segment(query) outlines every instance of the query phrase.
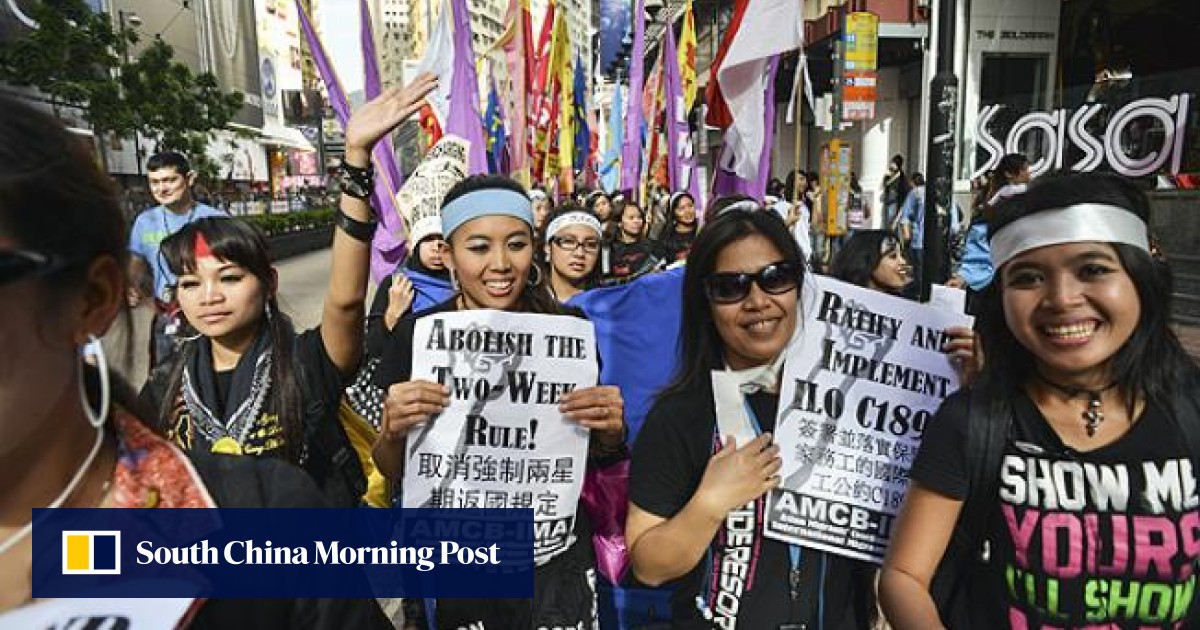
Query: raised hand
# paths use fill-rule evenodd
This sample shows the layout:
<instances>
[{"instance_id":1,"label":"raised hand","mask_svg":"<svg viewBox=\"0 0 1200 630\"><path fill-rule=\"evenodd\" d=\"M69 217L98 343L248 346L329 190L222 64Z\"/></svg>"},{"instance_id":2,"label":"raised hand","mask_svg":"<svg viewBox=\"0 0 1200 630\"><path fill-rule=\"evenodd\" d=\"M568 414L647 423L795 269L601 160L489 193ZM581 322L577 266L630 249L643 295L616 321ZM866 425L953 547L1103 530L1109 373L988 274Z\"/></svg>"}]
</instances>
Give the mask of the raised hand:
<instances>
[{"instance_id":1,"label":"raised hand","mask_svg":"<svg viewBox=\"0 0 1200 630\"><path fill-rule=\"evenodd\" d=\"M419 110L422 102L429 93L438 87L438 79L434 74L423 73L406 86L389 89L354 112L347 123L345 135L347 153L361 151L370 152L377 141Z\"/></svg>"},{"instance_id":2,"label":"raised hand","mask_svg":"<svg viewBox=\"0 0 1200 630\"><path fill-rule=\"evenodd\" d=\"M393 277L393 281L388 291L388 301L386 310L384 314L384 324L390 331L412 304L414 297L414 289L411 280L402 273L396 273Z\"/></svg>"}]
</instances>

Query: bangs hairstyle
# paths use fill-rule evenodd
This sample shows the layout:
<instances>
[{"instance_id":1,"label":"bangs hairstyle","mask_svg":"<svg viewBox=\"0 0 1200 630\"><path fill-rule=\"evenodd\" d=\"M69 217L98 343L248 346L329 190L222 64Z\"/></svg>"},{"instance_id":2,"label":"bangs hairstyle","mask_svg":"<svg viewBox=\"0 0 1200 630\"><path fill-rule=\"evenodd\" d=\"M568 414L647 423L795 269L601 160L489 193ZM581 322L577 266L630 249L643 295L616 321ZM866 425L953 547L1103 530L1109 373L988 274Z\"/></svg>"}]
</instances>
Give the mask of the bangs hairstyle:
<instances>
[{"instance_id":1,"label":"bangs hairstyle","mask_svg":"<svg viewBox=\"0 0 1200 630\"><path fill-rule=\"evenodd\" d=\"M754 235L761 235L779 251L783 262L794 263L799 269L804 270L801 251L783 221L773 212L751 211L736 209L724 212L713 219L698 234L690 251L685 268L683 287L679 353L680 364L673 383L661 392L660 396L692 391L708 380L710 371L724 366L724 344L718 333L712 318L711 307L704 285L706 278L715 270L716 260L722 251L731 244Z\"/></svg>"},{"instance_id":2,"label":"bangs hairstyle","mask_svg":"<svg viewBox=\"0 0 1200 630\"><path fill-rule=\"evenodd\" d=\"M862 287L868 286L874 271L882 260L885 254L899 248L899 243L890 232L883 230L866 230L856 232L839 251L832 261L830 275L840 280Z\"/></svg>"},{"instance_id":3,"label":"bangs hairstyle","mask_svg":"<svg viewBox=\"0 0 1200 630\"><path fill-rule=\"evenodd\" d=\"M1161 409L1171 409L1172 400L1186 378L1195 378L1196 368L1169 325L1172 297L1172 277L1169 267L1138 247L1112 242L1120 264L1131 279L1140 302L1140 319L1130 338L1112 357L1112 377L1117 383L1127 408L1132 411L1139 393ZM1016 220L1035 213L1082 203L1102 203L1123 207L1147 223L1149 216L1149 204L1143 193L1124 179L1111 175L1087 173L1048 175L1035 181L1025 194L1013 197L999 204L991 233L995 234ZM983 293L979 324L982 342L987 354L980 381L981 386L997 388L997 395L1010 395L1028 381L1036 368L1033 355L1020 344L1007 326L1002 300L1004 267L1000 267Z\"/></svg>"},{"instance_id":4,"label":"bangs hairstyle","mask_svg":"<svg viewBox=\"0 0 1200 630\"><path fill-rule=\"evenodd\" d=\"M267 328L273 355L271 370L270 409L276 410L284 435L284 451L289 462L299 464L304 440L303 417L303 396L294 359L295 329L291 319L279 309L276 291L277 278L272 265L265 235L256 226L236 218L209 217L192 222L162 242L160 252L170 270L178 276L195 273L197 268L195 246L197 234L203 234L213 255L218 259L241 266L262 283L267 306L273 313L269 319L263 312L262 319ZM162 400L158 415L161 430L166 432L173 421L184 369L199 346L188 342L170 364L167 390ZM186 321L181 337L194 337L197 333Z\"/></svg>"}]
</instances>

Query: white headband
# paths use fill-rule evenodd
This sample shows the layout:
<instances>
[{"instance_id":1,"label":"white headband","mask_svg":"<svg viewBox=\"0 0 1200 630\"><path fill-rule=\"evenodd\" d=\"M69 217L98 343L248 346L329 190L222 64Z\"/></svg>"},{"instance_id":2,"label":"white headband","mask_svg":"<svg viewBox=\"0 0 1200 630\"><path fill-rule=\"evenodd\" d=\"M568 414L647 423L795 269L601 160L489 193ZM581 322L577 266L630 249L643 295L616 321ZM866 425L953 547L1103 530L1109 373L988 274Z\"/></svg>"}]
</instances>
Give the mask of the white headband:
<instances>
[{"instance_id":1,"label":"white headband","mask_svg":"<svg viewBox=\"0 0 1200 630\"><path fill-rule=\"evenodd\" d=\"M539 189L532 189L528 191L528 196L531 201L535 201L548 199L547 194L543 191Z\"/></svg>"},{"instance_id":2,"label":"white headband","mask_svg":"<svg viewBox=\"0 0 1200 630\"><path fill-rule=\"evenodd\" d=\"M730 212L736 211L755 212L760 210L761 208L756 201L749 199L743 199L732 204L722 209L718 212L718 216Z\"/></svg>"},{"instance_id":3,"label":"white headband","mask_svg":"<svg viewBox=\"0 0 1200 630\"><path fill-rule=\"evenodd\" d=\"M561 215L553 220L549 225L546 231L546 236L547 242L556 235L556 233L567 227L578 225L583 225L592 228L599 235L603 234L602 226L597 218L589 212L573 211Z\"/></svg>"},{"instance_id":4,"label":"white headband","mask_svg":"<svg viewBox=\"0 0 1200 630\"><path fill-rule=\"evenodd\" d=\"M1040 211L1021 218L1003 227L991 238L991 257L995 268L999 268L1014 257L1032 249L1058 244L1091 241L1127 244L1149 252L1149 244L1146 224L1130 210L1114 205L1098 203L1081 203L1058 209Z\"/></svg>"}]
</instances>

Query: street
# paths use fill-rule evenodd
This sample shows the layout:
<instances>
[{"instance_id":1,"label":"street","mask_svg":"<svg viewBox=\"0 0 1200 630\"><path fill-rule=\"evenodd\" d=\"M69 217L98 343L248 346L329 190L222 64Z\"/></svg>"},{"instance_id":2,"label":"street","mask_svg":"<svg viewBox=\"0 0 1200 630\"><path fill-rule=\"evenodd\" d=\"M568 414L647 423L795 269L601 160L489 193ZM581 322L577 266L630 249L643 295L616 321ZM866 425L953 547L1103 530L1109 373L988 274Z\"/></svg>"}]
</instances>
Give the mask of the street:
<instances>
[{"instance_id":1,"label":"street","mask_svg":"<svg viewBox=\"0 0 1200 630\"><path fill-rule=\"evenodd\" d=\"M322 302L328 280L329 268L329 249L293 257L276 264L280 286L280 308L293 318L296 328L301 331L315 326L319 321ZM130 356L125 353L127 339L123 320L119 319L104 339L104 347L111 366L115 368L138 390L144 382L147 371L147 338L152 309L147 303L131 311L133 323L133 338Z\"/></svg>"}]
</instances>

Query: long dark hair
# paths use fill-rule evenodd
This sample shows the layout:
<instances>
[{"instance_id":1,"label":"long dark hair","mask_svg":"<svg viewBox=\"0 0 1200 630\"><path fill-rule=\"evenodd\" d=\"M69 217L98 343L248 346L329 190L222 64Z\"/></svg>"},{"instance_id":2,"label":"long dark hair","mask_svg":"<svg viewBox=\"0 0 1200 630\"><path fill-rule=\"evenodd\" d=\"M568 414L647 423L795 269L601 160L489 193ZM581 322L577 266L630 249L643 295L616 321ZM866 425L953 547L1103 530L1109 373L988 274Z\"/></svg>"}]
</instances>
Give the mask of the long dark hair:
<instances>
[{"instance_id":1,"label":"long dark hair","mask_svg":"<svg viewBox=\"0 0 1200 630\"><path fill-rule=\"evenodd\" d=\"M1161 409L1170 409L1173 395L1178 392L1185 378L1196 375L1196 368L1169 325L1172 296L1172 279L1169 267L1138 248L1123 244L1113 244L1121 264L1133 283L1141 306L1139 321L1130 338L1112 357L1112 375L1128 408L1132 410L1139 394ZM1127 209L1146 222L1149 217L1149 204L1143 193L1127 181L1112 175L1076 173L1046 176L1036 181L1025 194L1006 200L999 205L992 231L993 235L1017 219L1040 211L1083 203L1106 203ZM980 380L981 386L996 387L1000 396L1016 391L1036 372L1033 355L1018 342L1006 323L1002 300L1003 284L1000 280L1001 269L997 269L997 279L983 292L979 323L982 341L988 352Z\"/></svg>"},{"instance_id":2,"label":"long dark hair","mask_svg":"<svg viewBox=\"0 0 1200 630\"><path fill-rule=\"evenodd\" d=\"M676 215L676 210L681 202L685 197L692 202L697 218L693 223L692 232L697 231L700 213L699 208L695 208L695 200L689 192L685 191L678 191L669 196L665 223L660 238L667 238L675 234L678 223Z\"/></svg>"},{"instance_id":3,"label":"long dark hair","mask_svg":"<svg viewBox=\"0 0 1200 630\"><path fill-rule=\"evenodd\" d=\"M724 365L724 344L712 320L711 307L704 286L705 280L714 270L718 256L730 244L753 235L762 235L783 255L784 261L794 263L802 268L802 255L796 242L781 219L773 212L735 209L725 211L706 224L697 237L688 256L683 282L679 358L679 367L673 382L659 396L692 391L710 378L710 371Z\"/></svg>"},{"instance_id":4,"label":"long dark hair","mask_svg":"<svg viewBox=\"0 0 1200 630\"><path fill-rule=\"evenodd\" d=\"M516 181L501 175L481 175L470 176L455 184L446 194L442 203L442 209L456 199L475 191L491 189L506 190L525 195L525 189ZM549 279L544 273L540 273L540 281L532 284L526 283L519 298L516 310L526 312L549 314L563 314L565 311L544 286ZM536 247L537 240L532 227L527 225L531 246ZM535 249L531 270L532 273L537 264L537 249ZM448 233L445 237L447 243L452 243L453 235ZM549 214L542 231L549 226ZM456 291L455 300L461 295L461 291Z\"/></svg>"},{"instance_id":5,"label":"long dark hair","mask_svg":"<svg viewBox=\"0 0 1200 630\"><path fill-rule=\"evenodd\" d=\"M893 235L885 230L863 230L855 233L845 244L834 257L831 263L830 275L838 279L863 287L869 286L872 274L883 258L885 245L890 239L894 246L898 246Z\"/></svg>"},{"instance_id":6,"label":"long dark hair","mask_svg":"<svg viewBox=\"0 0 1200 630\"><path fill-rule=\"evenodd\" d=\"M276 277L265 236L258 227L238 219L214 217L196 220L161 243L161 254L169 269L177 276L193 273L196 268L195 242L197 233L203 235L215 257L242 267L257 278L266 292L266 308L270 310L271 316L262 315L261 324L266 327L272 350L271 374L272 384L269 396L284 433L284 451L290 462L298 463L304 439L303 416L303 393L294 365L295 328L290 318L279 309L276 293ZM170 366L167 390L160 404L159 419L164 430L172 422L184 370L196 348L194 343L177 354ZM182 333L186 336L196 335L195 329Z\"/></svg>"},{"instance_id":7,"label":"long dark hair","mask_svg":"<svg viewBox=\"0 0 1200 630\"><path fill-rule=\"evenodd\" d=\"M90 265L99 258L110 257L124 270L128 265L127 226L112 181L100 169L86 142L66 129L62 122L18 99L0 94L0 229L13 238L19 247L54 256L66 263L56 272L44 276L37 281L49 299L48 312L58 311L56 305L82 289ZM115 371L109 370L114 402L141 416L133 390ZM126 340L124 351L126 366L132 353L132 324L125 309L122 321Z\"/></svg>"}]
</instances>

